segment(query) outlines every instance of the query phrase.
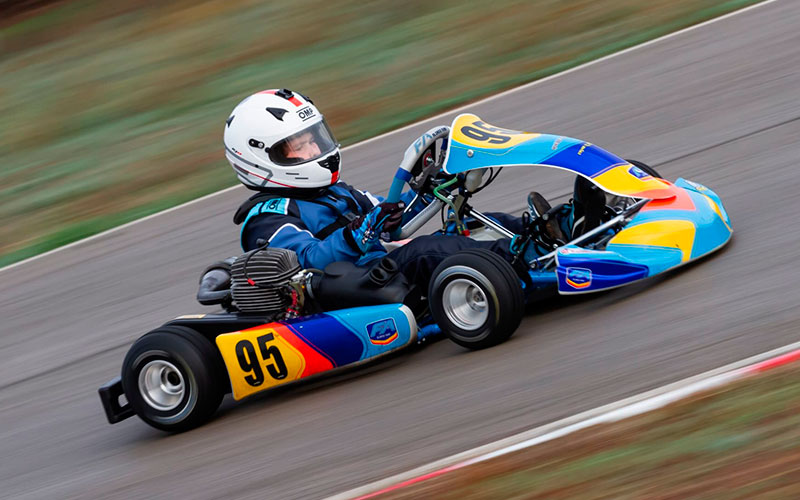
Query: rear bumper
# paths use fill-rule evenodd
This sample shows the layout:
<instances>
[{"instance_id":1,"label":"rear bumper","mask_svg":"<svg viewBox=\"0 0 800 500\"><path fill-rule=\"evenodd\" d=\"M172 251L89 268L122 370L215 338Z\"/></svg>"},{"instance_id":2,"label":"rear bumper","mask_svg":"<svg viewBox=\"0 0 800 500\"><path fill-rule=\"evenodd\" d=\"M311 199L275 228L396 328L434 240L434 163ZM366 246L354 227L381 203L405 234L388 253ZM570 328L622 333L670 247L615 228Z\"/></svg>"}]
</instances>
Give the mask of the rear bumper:
<instances>
[{"instance_id":1,"label":"rear bumper","mask_svg":"<svg viewBox=\"0 0 800 500\"><path fill-rule=\"evenodd\" d=\"M124 393L121 382L121 378L118 376L113 379L102 386L98 390L99 395L108 420L110 424L114 424L135 415L134 411L128 402L123 405L120 404L120 398Z\"/></svg>"}]
</instances>

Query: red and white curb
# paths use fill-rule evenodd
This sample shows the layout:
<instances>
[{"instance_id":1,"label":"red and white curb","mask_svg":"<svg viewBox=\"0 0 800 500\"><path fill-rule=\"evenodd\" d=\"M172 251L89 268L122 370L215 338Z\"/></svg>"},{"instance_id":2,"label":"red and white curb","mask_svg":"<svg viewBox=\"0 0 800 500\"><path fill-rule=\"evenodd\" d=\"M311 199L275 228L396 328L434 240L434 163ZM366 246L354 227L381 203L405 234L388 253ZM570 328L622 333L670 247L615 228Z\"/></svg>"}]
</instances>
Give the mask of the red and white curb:
<instances>
[{"instance_id":1,"label":"red and white curb","mask_svg":"<svg viewBox=\"0 0 800 500\"><path fill-rule=\"evenodd\" d=\"M614 422L660 408L686 397L721 386L750 375L760 373L800 360L800 342L797 342L637 395L554 422L423 466L331 497L327 500L364 500L393 491L481 462L555 439L598 424Z\"/></svg>"}]
</instances>

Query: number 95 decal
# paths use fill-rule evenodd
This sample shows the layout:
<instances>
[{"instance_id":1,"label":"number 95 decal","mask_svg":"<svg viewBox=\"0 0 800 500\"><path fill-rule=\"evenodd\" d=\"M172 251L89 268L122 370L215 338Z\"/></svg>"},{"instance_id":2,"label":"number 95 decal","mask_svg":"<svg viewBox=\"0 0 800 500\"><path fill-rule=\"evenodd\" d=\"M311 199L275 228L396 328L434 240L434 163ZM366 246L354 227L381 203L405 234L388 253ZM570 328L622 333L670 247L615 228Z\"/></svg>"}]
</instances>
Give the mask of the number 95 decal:
<instances>
[{"instance_id":1,"label":"number 95 decal","mask_svg":"<svg viewBox=\"0 0 800 500\"><path fill-rule=\"evenodd\" d=\"M452 129L452 137L455 142L463 146L480 148L497 149L504 149L515 146L540 135L532 133L516 131L491 125L481 120L477 116L470 114L465 114L458 117L454 123Z\"/></svg>"},{"instance_id":2,"label":"number 95 decal","mask_svg":"<svg viewBox=\"0 0 800 500\"><path fill-rule=\"evenodd\" d=\"M253 344L248 340L242 340L237 343L235 348L237 359L242 370L246 372L252 372L252 375L248 375L244 377L246 382L250 385L255 387L261 385L264 381L264 373L261 367L261 360L267 361L272 360L272 363L266 364L266 370L273 379L278 380L286 378L287 374L287 368L279 350L275 345L267 346L267 342L274 340L274 336L271 332L260 336L256 339L261 357L260 361L257 356Z\"/></svg>"},{"instance_id":3,"label":"number 95 decal","mask_svg":"<svg viewBox=\"0 0 800 500\"><path fill-rule=\"evenodd\" d=\"M518 134L518 132L506 129L496 127L486 124L482 121L476 120L471 125L465 126L460 129L463 135L477 141L481 142L485 141L491 144L503 144L511 140L510 136L505 134Z\"/></svg>"},{"instance_id":4,"label":"number 95 decal","mask_svg":"<svg viewBox=\"0 0 800 500\"><path fill-rule=\"evenodd\" d=\"M299 378L305 366L305 361L302 355L272 328L264 327L221 335L216 338L216 342L225 363L230 379L234 398L238 400L253 393Z\"/></svg>"}]
</instances>

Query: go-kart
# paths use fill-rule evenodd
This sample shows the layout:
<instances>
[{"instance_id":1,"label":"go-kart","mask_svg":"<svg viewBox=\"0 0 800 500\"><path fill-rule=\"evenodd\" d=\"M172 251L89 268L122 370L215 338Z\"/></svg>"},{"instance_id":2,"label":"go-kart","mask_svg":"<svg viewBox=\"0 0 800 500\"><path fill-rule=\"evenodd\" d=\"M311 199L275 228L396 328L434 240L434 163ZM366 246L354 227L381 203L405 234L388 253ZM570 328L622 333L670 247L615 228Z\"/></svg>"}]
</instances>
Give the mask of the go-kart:
<instances>
[{"instance_id":1,"label":"go-kart","mask_svg":"<svg viewBox=\"0 0 800 500\"><path fill-rule=\"evenodd\" d=\"M109 423L116 423L135 414L154 427L169 431L183 431L201 424L215 412L227 392L238 400L275 387L366 363L440 333L468 349L482 349L508 340L520 323L526 303L548 295L594 292L621 286L673 269L722 248L732 236L731 222L718 196L705 186L681 178L671 183L646 164L622 159L590 143L562 136L513 131L489 125L473 114L462 114L449 126L434 127L408 147L393 179L387 201L398 201L407 183L416 195L406 206L407 219L392 240L408 239L437 214L442 213L442 231L474 238L510 238L512 247L532 244L533 235L517 234L472 207L470 198L491 183L503 167L549 167L569 171L604 194L594 223L566 242L538 241L545 249L529 266L527 279L523 279L507 260L487 250L467 250L448 257L435 270L425 291L411 285L388 256L367 270L346 262L335 262L323 270L301 269L293 251L266 246L212 265L202 276L197 298L202 304L222 306L222 312L181 316L138 338L126 355L120 375L98 389ZM523 215L531 228L549 217L532 209Z\"/></svg>"}]
</instances>

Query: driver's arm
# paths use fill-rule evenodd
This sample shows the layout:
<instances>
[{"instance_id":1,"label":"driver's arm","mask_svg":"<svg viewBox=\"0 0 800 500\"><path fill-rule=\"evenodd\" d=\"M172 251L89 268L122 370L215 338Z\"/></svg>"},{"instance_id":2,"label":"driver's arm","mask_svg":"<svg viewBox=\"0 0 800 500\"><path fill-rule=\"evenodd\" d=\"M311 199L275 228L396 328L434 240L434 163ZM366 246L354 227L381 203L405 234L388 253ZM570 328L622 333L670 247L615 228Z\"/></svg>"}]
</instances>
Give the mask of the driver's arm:
<instances>
[{"instance_id":1,"label":"driver's arm","mask_svg":"<svg viewBox=\"0 0 800 500\"><path fill-rule=\"evenodd\" d=\"M344 232L349 230L345 227L338 229L323 239L318 239L309 231L300 218L289 215L273 214L262 214L247 223L241 234L241 243L244 250L248 251L258 247L259 240L264 240L269 242L271 246L292 250L296 253L301 267L307 269L311 268L322 269L332 262L341 261L355 262L363 255L352 243L347 241Z\"/></svg>"},{"instance_id":2,"label":"driver's arm","mask_svg":"<svg viewBox=\"0 0 800 500\"><path fill-rule=\"evenodd\" d=\"M430 203L430 199L427 203L419 203L410 210L406 211L403 216L403 225L425 208ZM402 194L400 200L407 208L417 194L417 193L411 189ZM385 201L385 197L374 195L367 191L359 191L369 198L373 205L373 207Z\"/></svg>"}]
</instances>

